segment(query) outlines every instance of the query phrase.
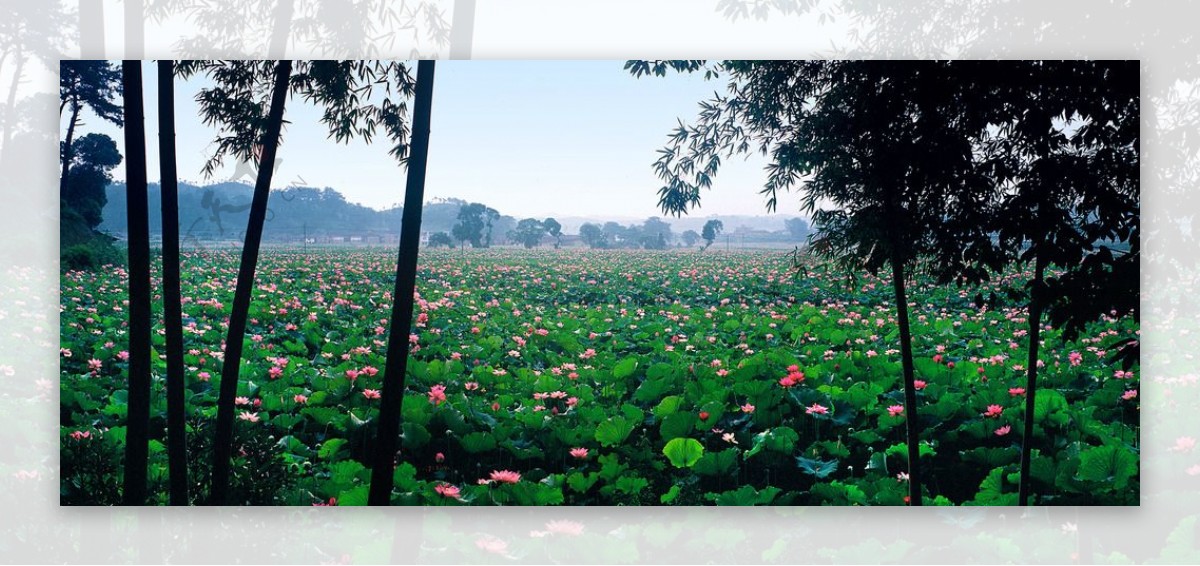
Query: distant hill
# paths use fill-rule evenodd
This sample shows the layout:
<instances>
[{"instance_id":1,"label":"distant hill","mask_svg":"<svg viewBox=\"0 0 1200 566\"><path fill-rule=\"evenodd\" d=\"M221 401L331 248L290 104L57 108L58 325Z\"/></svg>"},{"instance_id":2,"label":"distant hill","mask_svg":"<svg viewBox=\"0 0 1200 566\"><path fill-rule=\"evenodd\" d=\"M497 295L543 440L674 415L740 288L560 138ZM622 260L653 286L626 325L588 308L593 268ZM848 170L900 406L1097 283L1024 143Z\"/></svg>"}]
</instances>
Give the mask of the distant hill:
<instances>
[{"instance_id":1,"label":"distant hill","mask_svg":"<svg viewBox=\"0 0 1200 566\"><path fill-rule=\"evenodd\" d=\"M674 233L678 234L688 230L693 230L699 233L706 222L713 219L720 220L723 224L725 231L730 232L735 231L740 227L757 230L772 231L786 231L785 221L792 217L779 215L765 216L730 215L693 215L678 217L659 217L664 221L670 224ZM565 233L577 233L580 226L585 223L603 224L608 221L615 221L623 224L640 223L645 221L646 217L619 217L609 218L578 216L555 217L563 227Z\"/></svg>"},{"instance_id":2,"label":"distant hill","mask_svg":"<svg viewBox=\"0 0 1200 566\"><path fill-rule=\"evenodd\" d=\"M334 188L290 187L271 191L263 237L266 241L298 241L306 236L320 242L324 238L350 237L370 241L374 239L392 240L399 235L403 209L399 206L379 211L347 200ZM204 240L241 239L247 223L253 190L252 185L236 182L226 182L203 186L180 182L180 227L183 237ZM711 215L661 219L669 225L668 239L675 244L683 232L690 230L701 232L704 224L713 218L722 221L725 234L745 232L749 241L786 243L801 240L789 232L786 223L791 217L771 216ZM451 232L460 209L467 201L450 198L425 203L422 213L422 233ZM124 183L114 183L107 188L107 199L100 230L121 237L126 230L126 192ZM561 223L563 234L574 235L584 223L603 224L614 221L626 226L641 226L648 218L628 217L609 218L576 216L555 217ZM152 236L161 236L161 187L157 184L149 184L150 229ZM519 218L503 215L494 228L497 243L504 243L509 230L515 227Z\"/></svg>"},{"instance_id":3,"label":"distant hill","mask_svg":"<svg viewBox=\"0 0 1200 566\"><path fill-rule=\"evenodd\" d=\"M273 191L268 201L268 212L263 234L264 240L293 240L307 236L318 239L329 236L397 236L400 230L403 207L379 210L346 201L342 194L332 188L291 187ZM191 236L200 239L239 239L247 224L253 188L250 184L226 182L201 187L185 183L179 184L180 229L185 238ZM103 221L99 229L119 236L124 233L127 226L125 188L123 183L114 183L107 188L108 202L103 211ZM428 232L449 231L456 221L459 209L464 202L451 199L442 202L426 204L422 213L422 230ZM150 227L152 235L161 235L161 187L157 184L149 184Z\"/></svg>"}]
</instances>

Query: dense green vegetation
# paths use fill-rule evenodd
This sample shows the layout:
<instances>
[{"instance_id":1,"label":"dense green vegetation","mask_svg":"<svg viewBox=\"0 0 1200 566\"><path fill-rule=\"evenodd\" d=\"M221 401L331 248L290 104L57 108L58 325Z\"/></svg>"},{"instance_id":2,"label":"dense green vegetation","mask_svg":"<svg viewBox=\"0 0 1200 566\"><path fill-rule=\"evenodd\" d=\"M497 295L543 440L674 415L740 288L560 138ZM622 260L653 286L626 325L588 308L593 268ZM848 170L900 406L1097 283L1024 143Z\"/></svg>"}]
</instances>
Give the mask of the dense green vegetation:
<instances>
[{"instance_id":1,"label":"dense green vegetation","mask_svg":"<svg viewBox=\"0 0 1200 566\"><path fill-rule=\"evenodd\" d=\"M426 251L422 253L393 502L408 504L773 504L903 505L907 465L900 364L890 281L859 273L852 279L823 263L794 270L792 257L771 253L504 251ZM392 252L332 251L313 254L264 254L259 264L238 389L231 504L365 504L394 267ZM909 283L925 495L928 504L1015 505L1027 349L1024 283L1031 274L1015 270L979 287L942 287L923 277ZM1137 322L1127 317L1094 322L1077 340L1064 340L1058 327L1042 326L1042 384L1034 414L1032 477L1037 504L1136 504L1138 500L1138 367L1126 371L1112 360L1114 343L1139 335ZM61 417L63 504L119 502L126 396L125 271L107 269L63 273ZM205 501L222 347L238 260L233 254L205 252L184 256L183 307L191 501ZM164 360L153 355L150 461L151 503L166 503ZM162 353L164 337L156 330L152 347Z\"/></svg>"}]
</instances>

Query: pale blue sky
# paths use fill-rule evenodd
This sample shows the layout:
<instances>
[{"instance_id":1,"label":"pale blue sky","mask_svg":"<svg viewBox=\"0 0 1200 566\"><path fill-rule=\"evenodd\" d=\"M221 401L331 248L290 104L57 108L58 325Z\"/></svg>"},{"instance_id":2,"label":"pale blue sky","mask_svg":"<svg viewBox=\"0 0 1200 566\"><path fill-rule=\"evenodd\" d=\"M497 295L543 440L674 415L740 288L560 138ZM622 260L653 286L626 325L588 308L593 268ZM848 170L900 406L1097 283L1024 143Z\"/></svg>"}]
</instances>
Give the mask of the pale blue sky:
<instances>
[{"instance_id":1,"label":"pale blue sky","mask_svg":"<svg viewBox=\"0 0 1200 566\"><path fill-rule=\"evenodd\" d=\"M698 102L725 88L723 80L705 81L700 74L635 79L622 68L623 61L437 61L426 198L451 197L483 202L513 216L595 216L643 218L659 214L656 190L661 184L650 167L678 119L690 120L696 114ZM356 141L344 146L328 139L318 109L292 97L284 115L288 121L273 187L283 187L294 182L340 190L349 201L384 209L402 200L404 173L388 155L386 141L379 137L373 146ZM757 192L765 178L763 158L757 156L727 161L694 217L716 214L765 214L765 201ZM181 179L201 182L201 169L216 131L199 123L194 96L203 83L196 79L176 84L177 148ZM156 66L147 62L144 73L150 181L158 180ZM119 130L90 117L80 131L104 131L120 141ZM781 197L778 213L798 216L798 194ZM230 179L236 169L231 161L214 175L214 181ZM123 180L125 173L122 167L114 175Z\"/></svg>"}]
</instances>

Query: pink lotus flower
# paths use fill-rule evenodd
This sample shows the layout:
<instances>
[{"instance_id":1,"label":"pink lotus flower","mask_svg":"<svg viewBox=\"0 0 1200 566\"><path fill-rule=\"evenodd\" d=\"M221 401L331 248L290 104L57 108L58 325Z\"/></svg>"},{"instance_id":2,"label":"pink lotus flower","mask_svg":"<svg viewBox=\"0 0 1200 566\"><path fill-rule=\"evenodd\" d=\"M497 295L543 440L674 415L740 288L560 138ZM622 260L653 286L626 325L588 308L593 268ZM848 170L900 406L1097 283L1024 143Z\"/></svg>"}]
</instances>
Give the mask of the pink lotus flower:
<instances>
[{"instance_id":1,"label":"pink lotus flower","mask_svg":"<svg viewBox=\"0 0 1200 566\"><path fill-rule=\"evenodd\" d=\"M898 472L896 476L897 482L902 482L909 481L911 476L906 472L902 471Z\"/></svg>"},{"instance_id":2,"label":"pink lotus flower","mask_svg":"<svg viewBox=\"0 0 1200 566\"><path fill-rule=\"evenodd\" d=\"M1072 351L1068 356L1069 361L1071 366L1077 366L1081 364L1082 360L1082 354L1076 351Z\"/></svg>"},{"instance_id":3,"label":"pink lotus flower","mask_svg":"<svg viewBox=\"0 0 1200 566\"><path fill-rule=\"evenodd\" d=\"M579 359L590 359L596 355L595 349L589 348L579 355Z\"/></svg>"},{"instance_id":4,"label":"pink lotus flower","mask_svg":"<svg viewBox=\"0 0 1200 566\"><path fill-rule=\"evenodd\" d=\"M301 394L296 394L293 399L295 403L304 404L308 402L308 396Z\"/></svg>"},{"instance_id":5,"label":"pink lotus flower","mask_svg":"<svg viewBox=\"0 0 1200 566\"><path fill-rule=\"evenodd\" d=\"M995 435L1000 436L1005 436L1011 432L1011 425L1004 425L1004 426L997 428L994 432Z\"/></svg>"},{"instance_id":6,"label":"pink lotus flower","mask_svg":"<svg viewBox=\"0 0 1200 566\"><path fill-rule=\"evenodd\" d=\"M455 499L461 499L461 491L459 487L448 484L437 484L434 489L437 493L445 497Z\"/></svg>"},{"instance_id":7,"label":"pink lotus flower","mask_svg":"<svg viewBox=\"0 0 1200 566\"><path fill-rule=\"evenodd\" d=\"M506 470L495 470L490 473L490 481L493 482L514 484L520 481L521 475L517 472Z\"/></svg>"},{"instance_id":8,"label":"pink lotus flower","mask_svg":"<svg viewBox=\"0 0 1200 566\"><path fill-rule=\"evenodd\" d=\"M88 360L88 366L91 371L99 371L102 367L102 362L98 359L93 358Z\"/></svg>"},{"instance_id":9,"label":"pink lotus flower","mask_svg":"<svg viewBox=\"0 0 1200 566\"><path fill-rule=\"evenodd\" d=\"M259 422L260 418L257 413L253 413L246 411L242 411L237 418L253 423Z\"/></svg>"},{"instance_id":10,"label":"pink lotus flower","mask_svg":"<svg viewBox=\"0 0 1200 566\"><path fill-rule=\"evenodd\" d=\"M1196 438L1184 436L1176 439L1176 445L1170 450L1180 452L1187 452L1192 450L1196 444Z\"/></svg>"},{"instance_id":11,"label":"pink lotus flower","mask_svg":"<svg viewBox=\"0 0 1200 566\"><path fill-rule=\"evenodd\" d=\"M118 359L123 361L127 361L130 355L128 351L121 350L117 354ZM67 350L67 357L70 357L70 352L71 351Z\"/></svg>"},{"instance_id":12,"label":"pink lotus flower","mask_svg":"<svg viewBox=\"0 0 1200 566\"><path fill-rule=\"evenodd\" d=\"M914 388L917 390L921 390L925 389L927 384L925 381L921 380L915 380L914 383Z\"/></svg>"},{"instance_id":13,"label":"pink lotus flower","mask_svg":"<svg viewBox=\"0 0 1200 566\"><path fill-rule=\"evenodd\" d=\"M1017 396L1024 395L1026 392L1025 388L1021 387L1009 388L1008 393L1012 396Z\"/></svg>"},{"instance_id":14,"label":"pink lotus flower","mask_svg":"<svg viewBox=\"0 0 1200 566\"><path fill-rule=\"evenodd\" d=\"M547 523L546 526L548 534L575 536L582 534L585 525L574 521L566 520L555 520Z\"/></svg>"},{"instance_id":15,"label":"pink lotus flower","mask_svg":"<svg viewBox=\"0 0 1200 566\"><path fill-rule=\"evenodd\" d=\"M209 381L211 377L208 371L202 371L197 374L198 379L202 381Z\"/></svg>"},{"instance_id":16,"label":"pink lotus flower","mask_svg":"<svg viewBox=\"0 0 1200 566\"><path fill-rule=\"evenodd\" d=\"M90 431L78 431L78 430L71 433L70 436L73 439L77 441L90 438L91 436Z\"/></svg>"},{"instance_id":17,"label":"pink lotus flower","mask_svg":"<svg viewBox=\"0 0 1200 566\"><path fill-rule=\"evenodd\" d=\"M250 404L250 401L248 397L240 396L242 397L236 397L235 400L235 405L246 405Z\"/></svg>"},{"instance_id":18,"label":"pink lotus flower","mask_svg":"<svg viewBox=\"0 0 1200 566\"><path fill-rule=\"evenodd\" d=\"M1127 390L1122 396L1122 400L1132 400L1138 396L1138 390L1133 389L1131 390Z\"/></svg>"},{"instance_id":19,"label":"pink lotus flower","mask_svg":"<svg viewBox=\"0 0 1200 566\"><path fill-rule=\"evenodd\" d=\"M369 376L374 376L378 373L378 369L372 366L365 366L360 370L360 374L365 374Z\"/></svg>"},{"instance_id":20,"label":"pink lotus flower","mask_svg":"<svg viewBox=\"0 0 1200 566\"><path fill-rule=\"evenodd\" d=\"M362 394L366 399L373 400L381 398L381 394L379 390L369 389L363 389Z\"/></svg>"},{"instance_id":21,"label":"pink lotus flower","mask_svg":"<svg viewBox=\"0 0 1200 566\"><path fill-rule=\"evenodd\" d=\"M800 369L798 365L792 364L794 365L790 365L786 368L788 373L799 373Z\"/></svg>"},{"instance_id":22,"label":"pink lotus flower","mask_svg":"<svg viewBox=\"0 0 1200 566\"><path fill-rule=\"evenodd\" d=\"M447 400L445 392L446 387L440 384L432 386L428 395L429 401L436 406Z\"/></svg>"},{"instance_id":23,"label":"pink lotus flower","mask_svg":"<svg viewBox=\"0 0 1200 566\"><path fill-rule=\"evenodd\" d=\"M588 448L578 447L576 448L572 448L569 453L573 457L577 459L587 459L589 452Z\"/></svg>"},{"instance_id":24,"label":"pink lotus flower","mask_svg":"<svg viewBox=\"0 0 1200 566\"><path fill-rule=\"evenodd\" d=\"M811 406L806 408L806 414L812 415L815 414L819 414L823 415L828 413L828 408L819 404L815 403Z\"/></svg>"},{"instance_id":25,"label":"pink lotus flower","mask_svg":"<svg viewBox=\"0 0 1200 566\"><path fill-rule=\"evenodd\" d=\"M903 405L893 405L886 408L890 416L894 417L899 415L903 413L904 409Z\"/></svg>"},{"instance_id":26,"label":"pink lotus flower","mask_svg":"<svg viewBox=\"0 0 1200 566\"><path fill-rule=\"evenodd\" d=\"M788 388L804 381L805 377L803 373L799 372L791 372L786 376L778 381L782 387Z\"/></svg>"},{"instance_id":27,"label":"pink lotus flower","mask_svg":"<svg viewBox=\"0 0 1200 566\"><path fill-rule=\"evenodd\" d=\"M1003 412L1003 407L997 404L993 404L988 406L986 411L981 416L992 418L999 417Z\"/></svg>"},{"instance_id":28,"label":"pink lotus flower","mask_svg":"<svg viewBox=\"0 0 1200 566\"><path fill-rule=\"evenodd\" d=\"M278 366L272 366L268 371L269 379L275 379L281 376L283 372L282 368Z\"/></svg>"},{"instance_id":29,"label":"pink lotus flower","mask_svg":"<svg viewBox=\"0 0 1200 566\"><path fill-rule=\"evenodd\" d=\"M346 377L352 381L356 380L360 372L356 369L349 369L345 371Z\"/></svg>"},{"instance_id":30,"label":"pink lotus flower","mask_svg":"<svg viewBox=\"0 0 1200 566\"><path fill-rule=\"evenodd\" d=\"M755 412L755 406L749 403L746 403L740 407L743 412L749 414Z\"/></svg>"},{"instance_id":31,"label":"pink lotus flower","mask_svg":"<svg viewBox=\"0 0 1200 566\"><path fill-rule=\"evenodd\" d=\"M486 535L475 541L476 546L479 548L495 554L506 555L507 543L500 539L490 535Z\"/></svg>"}]
</instances>

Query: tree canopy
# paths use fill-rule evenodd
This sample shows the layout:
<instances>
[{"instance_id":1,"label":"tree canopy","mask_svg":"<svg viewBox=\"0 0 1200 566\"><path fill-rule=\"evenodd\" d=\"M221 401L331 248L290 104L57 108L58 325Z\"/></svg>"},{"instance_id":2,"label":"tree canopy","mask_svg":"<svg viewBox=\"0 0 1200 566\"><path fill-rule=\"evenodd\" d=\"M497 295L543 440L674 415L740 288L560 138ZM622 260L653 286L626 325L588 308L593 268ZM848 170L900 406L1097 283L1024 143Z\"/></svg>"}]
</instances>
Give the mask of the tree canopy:
<instances>
[{"instance_id":1,"label":"tree canopy","mask_svg":"<svg viewBox=\"0 0 1200 566\"><path fill-rule=\"evenodd\" d=\"M527 218L518 222L516 227L510 236L511 239L521 243L526 248L532 248L540 245L541 239L546 235L547 231L543 222L532 218Z\"/></svg>"},{"instance_id":2,"label":"tree canopy","mask_svg":"<svg viewBox=\"0 0 1200 566\"><path fill-rule=\"evenodd\" d=\"M122 157L114 140L104 134L90 133L75 141L66 190L62 197L63 207L68 207L80 214L87 223L88 228L94 229L100 225L103 219L103 210L107 202L106 188L112 180L111 171L121 163Z\"/></svg>"},{"instance_id":3,"label":"tree canopy","mask_svg":"<svg viewBox=\"0 0 1200 566\"><path fill-rule=\"evenodd\" d=\"M723 223L719 220L713 220L706 222L702 229L701 236L706 241L705 248L711 246L713 242L723 229Z\"/></svg>"},{"instance_id":4,"label":"tree canopy","mask_svg":"<svg viewBox=\"0 0 1200 566\"><path fill-rule=\"evenodd\" d=\"M756 150L769 157L767 182L762 190L769 211L776 207L778 190L803 189L803 209L813 219L812 250L852 271L878 272L885 265L891 266L904 373L911 498L919 505L922 485L918 471L916 406L905 280L911 268L924 268L942 283L984 281L1013 260L1037 260L1030 324L1039 325L1039 303L1050 300L1052 319L1076 332L1103 313L1137 312L1137 66L1127 62L999 63L995 62L781 61L629 61L625 67L635 76L704 71L707 78L727 77L728 93L703 102L695 124L680 123L653 167L665 184L658 190L662 210L679 216L700 205L701 189L709 188L724 159ZM1053 284L1060 292L1047 296L1041 270L1051 262L1063 271ZM1030 348L1028 412L1032 412L1038 348ZM1122 243L1130 251L1117 255L1105 241ZM1032 420L1027 420L1024 452L1027 456ZM1023 460L1022 503L1029 468Z\"/></svg>"},{"instance_id":5,"label":"tree canopy","mask_svg":"<svg viewBox=\"0 0 1200 566\"><path fill-rule=\"evenodd\" d=\"M470 242L473 248L479 248L484 246L483 241L485 229L490 223L489 219L485 218L485 214L489 209L480 203L471 203L461 207L457 217L458 221L452 229L451 233L459 242Z\"/></svg>"},{"instance_id":6,"label":"tree canopy","mask_svg":"<svg viewBox=\"0 0 1200 566\"><path fill-rule=\"evenodd\" d=\"M120 102L122 91L120 69L115 65L106 61L78 60L63 60L60 64L60 113L68 108L76 109L88 108L102 119L119 126L123 124L122 108Z\"/></svg>"}]
</instances>

